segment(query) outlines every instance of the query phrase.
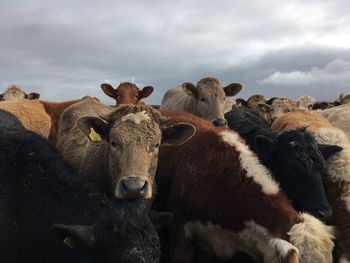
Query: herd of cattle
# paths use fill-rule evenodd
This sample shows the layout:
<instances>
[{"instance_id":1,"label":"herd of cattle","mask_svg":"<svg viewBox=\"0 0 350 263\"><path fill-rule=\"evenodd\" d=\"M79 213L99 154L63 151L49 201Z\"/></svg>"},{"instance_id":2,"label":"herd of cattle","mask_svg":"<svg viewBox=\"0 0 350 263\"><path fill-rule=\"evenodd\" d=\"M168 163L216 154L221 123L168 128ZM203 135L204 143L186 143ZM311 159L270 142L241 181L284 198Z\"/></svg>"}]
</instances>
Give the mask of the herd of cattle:
<instances>
[{"instance_id":1,"label":"herd of cattle","mask_svg":"<svg viewBox=\"0 0 350 263\"><path fill-rule=\"evenodd\" d=\"M223 88L217 79L208 77L200 80L196 85L187 82L166 92L160 105L146 105L143 100L152 94L154 88L150 85L140 89L134 84L126 82L115 88L108 84L101 84L102 92L116 100L116 106L109 106L92 97L62 102L51 102L39 99L39 93L27 94L15 85L9 86L0 97L0 263L67 263L71 262L98 263L160 263L266 262L311 263L350 262L350 94L341 94L335 102L318 102L310 96L303 96L296 101L281 97L267 99L262 95L253 95L246 100L238 98L234 101L230 97L237 95L243 87L240 83L232 83Z\"/></svg>"}]
</instances>

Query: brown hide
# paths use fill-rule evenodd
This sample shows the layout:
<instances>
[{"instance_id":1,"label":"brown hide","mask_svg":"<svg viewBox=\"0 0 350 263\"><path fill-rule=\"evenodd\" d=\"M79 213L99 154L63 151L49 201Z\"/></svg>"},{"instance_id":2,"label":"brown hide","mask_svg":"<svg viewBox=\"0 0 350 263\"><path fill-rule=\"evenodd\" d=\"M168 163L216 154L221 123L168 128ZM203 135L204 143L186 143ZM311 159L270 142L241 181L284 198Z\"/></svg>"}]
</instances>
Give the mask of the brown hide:
<instances>
[{"instance_id":1,"label":"brown hide","mask_svg":"<svg viewBox=\"0 0 350 263\"><path fill-rule=\"evenodd\" d=\"M24 127L41 135L47 138L49 134L51 126L51 121L50 117L46 112L43 105L37 100L20 99L15 101L4 101L0 102L0 109L4 110L11 113L18 118L18 120L22 123Z\"/></svg>"},{"instance_id":2,"label":"brown hide","mask_svg":"<svg viewBox=\"0 0 350 263\"><path fill-rule=\"evenodd\" d=\"M263 193L260 185L246 176L246 172L241 166L239 158L239 152L223 141L219 133L226 130L222 128L216 128L206 121L192 115L171 111L160 111L164 114L171 117L170 123L183 122L191 123L196 127L197 131L194 137L186 143L177 147L162 146L160 151L158 169L158 187L159 199L164 209L174 213L174 219L168 230L167 250L169 259L173 262L191 262L193 258L190 239L185 238L184 225L189 221L211 222L231 231L238 232L244 228L244 221L251 220L264 227L275 237L288 240L287 233L293 224L300 222L298 215L284 195L280 193L270 195Z\"/></svg>"},{"instance_id":3,"label":"brown hide","mask_svg":"<svg viewBox=\"0 0 350 263\"><path fill-rule=\"evenodd\" d=\"M60 117L63 111L68 107L80 101L81 100L74 100L62 102L57 102L41 101L43 100L39 101L44 105L45 110L51 118L51 126L50 133L48 138L51 143L56 144L57 142L57 138L59 123Z\"/></svg>"}]
</instances>

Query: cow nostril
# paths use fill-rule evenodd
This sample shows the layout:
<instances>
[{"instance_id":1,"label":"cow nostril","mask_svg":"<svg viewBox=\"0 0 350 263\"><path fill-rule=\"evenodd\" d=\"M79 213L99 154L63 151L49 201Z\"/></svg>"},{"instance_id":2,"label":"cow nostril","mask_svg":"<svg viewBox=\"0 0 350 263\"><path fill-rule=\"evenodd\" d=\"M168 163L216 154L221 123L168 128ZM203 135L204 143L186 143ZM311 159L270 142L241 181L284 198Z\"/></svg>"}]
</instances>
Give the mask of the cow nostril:
<instances>
[{"instance_id":1,"label":"cow nostril","mask_svg":"<svg viewBox=\"0 0 350 263\"><path fill-rule=\"evenodd\" d=\"M317 212L321 219L325 221L331 218L332 214L332 209L330 208L323 210L318 210Z\"/></svg>"},{"instance_id":2,"label":"cow nostril","mask_svg":"<svg viewBox=\"0 0 350 263\"><path fill-rule=\"evenodd\" d=\"M148 188L148 183L146 180L140 191L142 193L143 193L147 192Z\"/></svg>"},{"instance_id":3,"label":"cow nostril","mask_svg":"<svg viewBox=\"0 0 350 263\"><path fill-rule=\"evenodd\" d=\"M214 119L212 122L214 126L225 126L227 122L226 121L225 119Z\"/></svg>"}]
</instances>

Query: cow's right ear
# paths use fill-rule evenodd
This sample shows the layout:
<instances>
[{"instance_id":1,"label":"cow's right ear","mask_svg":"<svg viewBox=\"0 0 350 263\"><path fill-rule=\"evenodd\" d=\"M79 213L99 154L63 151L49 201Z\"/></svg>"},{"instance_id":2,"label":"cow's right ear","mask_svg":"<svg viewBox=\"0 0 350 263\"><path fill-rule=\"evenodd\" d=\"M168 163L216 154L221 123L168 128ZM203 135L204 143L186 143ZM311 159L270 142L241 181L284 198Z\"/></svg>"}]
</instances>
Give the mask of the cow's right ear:
<instances>
[{"instance_id":1,"label":"cow's right ear","mask_svg":"<svg viewBox=\"0 0 350 263\"><path fill-rule=\"evenodd\" d=\"M255 137L255 147L258 154L258 155L263 157L264 158L269 159L271 154L273 141L271 138L261 135L259 135Z\"/></svg>"},{"instance_id":2,"label":"cow's right ear","mask_svg":"<svg viewBox=\"0 0 350 263\"><path fill-rule=\"evenodd\" d=\"M30 94L26 95L26 98L29 100L39 99L40 98L40 94L38 93L32 92L34 93L28 93Z\"/></svg>"},{"instance_id":3,"label":"cow's right ear","mask_svg":"<svg viewBox=\"0 0 350 263\"><path fill-rule=\"evenodd\" d=\"M196 86L189 82L186 82L182 84L182 87L186 94L188 94L188 95L196 98L198 94L198 90Z\"/></svg>"},{"instance_id":4,"label":"cow's right ear","mask_svg":"<svg viewBox=\"0 0 350 263\"><path fill-rule=\"evenodd\" d=\"M77 121L77 125L81 132L91 140L89 141L99 141L103 139L107 140L110 128L110 127L109 123L102 119L97 117L87 116L82 116L84 117L80 117Z\"/></svg>"},{"instance_id":5,"label":"cow's right ear","mask_svg":"<svg viewBox=\"0 0 350 263\"><path fill-rule=\"evenodd\" d=\"M115 99L116 97L116 90L109 84L103 83L105 84L101 84L101 88L106 95Z\"/></svg>"}]
</instances>

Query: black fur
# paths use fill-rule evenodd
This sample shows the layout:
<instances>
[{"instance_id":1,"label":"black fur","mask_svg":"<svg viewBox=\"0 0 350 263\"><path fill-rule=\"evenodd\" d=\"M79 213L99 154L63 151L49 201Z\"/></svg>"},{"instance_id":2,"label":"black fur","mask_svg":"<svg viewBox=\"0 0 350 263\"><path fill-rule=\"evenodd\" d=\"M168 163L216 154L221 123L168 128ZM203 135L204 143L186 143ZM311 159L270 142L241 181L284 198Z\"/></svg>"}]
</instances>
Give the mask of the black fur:
<instances>
[{"instance_id":1,"label":"black fur","mask_svg":"<svg viewBox=\"0 0 350 263\"><path fill-rule=\"evenodd\" d=\"M21 122L12 114L6 111L0 109L0 124L1 126L5 126L11 128L13 128L24 129L24 128Z\"/></svg>"},{"instance_id":2,"label":"black fur","mask_svg":"<svg viewBox=\"0 0 350 263\"><path fill-rule=\"evenodd\" d=\"M262 162L271 172L274 178L279 182L281 187L286 194L293 202L294 208L299 211L304 211L322 219L326 219L325 216L330 214L331 208L325 195L322 180L322 176L325 172L325 161L317 146L315 139L304 129L285 132L279 135L273 132L265 121L256 113L249 109L236 109L225 114L229 127L239 133L241 137L245 139L248 146L256 153Z\"/></svg>"},{"instance_id":3,"label":"black fur","mask_svg":"<svg viewBox=\"0 0 350 263\"><path fill-rule=\"evenodd\" d=\"M95 190L69 168L55 148L44 139L32 132L22 129L16 129L0 126L0 252L0 262L7 263L69 263L73 262L96 263L113 262L117 263L159 262L160 255L159 240L148 214L148 208L144 200L126 201L111 201ZM83 238L61 228L62 225L79 225L90 226L93 239ZM74 243L73 249L62 242L68 237Z\"/></svg>"}]
</instances>

